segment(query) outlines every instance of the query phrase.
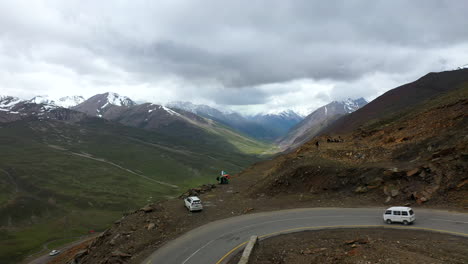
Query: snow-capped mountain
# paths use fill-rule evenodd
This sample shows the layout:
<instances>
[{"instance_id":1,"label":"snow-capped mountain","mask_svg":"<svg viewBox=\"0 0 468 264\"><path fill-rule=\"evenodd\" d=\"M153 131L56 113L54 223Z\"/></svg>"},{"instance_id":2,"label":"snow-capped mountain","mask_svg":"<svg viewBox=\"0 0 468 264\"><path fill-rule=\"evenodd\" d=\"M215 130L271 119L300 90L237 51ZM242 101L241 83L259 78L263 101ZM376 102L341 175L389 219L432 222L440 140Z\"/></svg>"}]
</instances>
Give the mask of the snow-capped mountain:
<instances>
[{"instance_id":1,"label":"snow-capped mountain","mask_svg":"<svg viewBox=\"0 0 468 264\"><path fill-rule=\"evenodd\" d=\"M256 114L258 115L248 117L248 119L260 125L265 128L269 131L271 135L271 139L275 139L282 136L286 135L289 130L305 118L292 110L285 110L280 112L275 113L271 112L266 114Z\"/></svg>"},{"instance_id":2,"label":"snow-capped mountain","mask_svg":"<svg viewBox=\"0 0 468 264\"><path fill-rule=\"evenodd\" d=\"M116 93L108 92L107 94L106 92L107 98L108 99L106 99L109 104L119 106L124 106L128 107L136 105L137 104L128 97L124 96L122 96Z\"/></svg>"},{"instance_id":3,"label":"snow-capped mountain","mask_svg":"<svg viewBox=\"0 0 468 264\"><path fill-rule=\"evenodd\" d=\"M337 102L343 104L344 110L347 113L351 113L357 110L366 104L367 104L367 101L363 98L359 98L354 100L350 98L347 98L349 99L339 102Z\"/></svg>"},{"instance_id":4,"label":"snow-capped mountain","mask_svg":"<svg viewBox=\"0 0 468 264\"><path fill-rule=\"evenodd\" d=\"M40 96L36 96L29 100L28 101L29 103L42 104L55 105L55 101L48 96L46 95L38 95Z\"/></svg>"},{"instance_id":5,"label":"snow-capped mountain","mask_svg":"<svg viewBox=\"0 0 468 264\"><path fill-rule=\"evenodd\" d=\"M56 105L53 100L51 100L44 96L37 96L29 100L22 100L18 98L10 96L0 96L0 123L15 121L31 117L35 117L40 120L49 119L76 121L81 118L83 118L83 114Z\"/></svg>"},{"instance_id":6,"label":"snow-capped mountain","mask_svg":"<svg viewBox=\"0 0 468 264\"><path fill-rule=\"evenodd\" d=\"M126 108L131 107L137 104L129 98L125 96L121 96L116 93L107 92L109 93L99 94L95 95L79 104L71 108L89 115L107 118L106 115L114 115Z\"/></svg>"},{"instance_id":7,"label":"snow-capped mountain","mask_svg":"<svg viewBox=\"0 0 468 264\"><path fill-rule=\"evenodd\" d=\"M457 67L457 70L464 69L468 69L468 64L465 65Z\"/></svg>"},{"instance_id":8,"label":"snow-capped mountain","mask_svg":"<svg viewBox=\"0 0 468 264\"><path fill-rule=\"evenodd\" d=\"M222 115L226 115L234 113L235 112L225 109L217 109L206 105L202 105L191 103L192 102L174 101L176 102L171 102L166 104L166 106L174 108L180 109L197 114L201 115L205 115L215 117L221 117Z\"/></svg>"},{"instance_id":9,"label":"snow-capped mountain","mask_svg":"<svg viewBox=\"0 0 468 264\"><path fill-rule=\"evenodd\" d=\"M245 116L227 109L218 109L205 105L199 105L188 102L170 102L167 106L178 109L180 109L217 121L233 128L252 137L260 139L272 140L278 137L285 135L290 128L302 120L304 118L291 110L289 110L277 113L270 113L260 114L253 116Z\"/></svg>"},{"instance_id":10,"label":"snow-capped mountain","mask_svg":"<svg viewBox=\"0 0 468 264\"><path fill-rule=\"evenodd\" d=\"M11 110L14 106L20 102L22 102L22 100L16 97L8 96L0 96L0 111L11 111Z\"/></svg>"},{"instance_id":11,"label":"snow-capped mountain","mask_svg":"<svg viewBox=\"0 0 468 264\"><path fill-rule=\"evenodd\" d=\"M41 96L36 96L29 100L27 101L30 103L41 104L54 105L58 107L69 108L73 107L85 101L84 97L75 95L76 96L67 96L59 98L53 98L49 96L45 95L39 95Z\"/></svg>"},{"instance_id":12,"label":"snow-capped mountain","mask_svg":"<svg viewBox=\"0 0 468 264\"><path fill-rule=\"evenodd\" d=\"M85 99L83 96L79 96L75 95L76 96L68 96L62 97L55 101L55 104L61 107L68 108L70 108L82 103L83 101L84 103Z\"/></svg>"},{"instance_id":13,"label":"snow-capped mountain","mask_svg":"<svg viewBox=\"0 0 468 264\"><path fill-rule=\"evenodd\" d=\"M319 133L324 128L340 117L355 111L367 104L367 102L363 97L355 100L349 99L342 101L334 101L317 109L306 117L288 132L287 135L278 141L279 146L284 149L293 148L302 144Z\"/></svg>"}]
</instances>

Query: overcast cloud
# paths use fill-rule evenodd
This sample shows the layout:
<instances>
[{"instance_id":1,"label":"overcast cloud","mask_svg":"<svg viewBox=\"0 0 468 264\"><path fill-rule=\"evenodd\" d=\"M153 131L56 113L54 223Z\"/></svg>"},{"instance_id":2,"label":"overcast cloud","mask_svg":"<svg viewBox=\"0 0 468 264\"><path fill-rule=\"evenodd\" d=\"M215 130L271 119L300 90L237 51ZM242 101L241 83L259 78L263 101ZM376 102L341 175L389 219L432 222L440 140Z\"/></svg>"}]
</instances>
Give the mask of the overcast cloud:
<instances>
[{"instance_id":1,"label":"overcast cloud","mask_svg":"<svg viewBox=\"0 0 468 264\"><path fill-rule=\"evenodd\" d=\"M429 72L451 69L468 63L468 36L467 1L274 1L270 0L258 1L245 0L227 1L212 0L126 1L32 1L0 1L0 94L27 98L41 94L48 94L52 96L79 95L89 96L108 91L114 91L140 101L163 103L176 100L183 100L227 107L249 113L290 108L304 112L335 100L356 97L374 98L387 90L413 80Z\"/></svg>"}]
</instances>

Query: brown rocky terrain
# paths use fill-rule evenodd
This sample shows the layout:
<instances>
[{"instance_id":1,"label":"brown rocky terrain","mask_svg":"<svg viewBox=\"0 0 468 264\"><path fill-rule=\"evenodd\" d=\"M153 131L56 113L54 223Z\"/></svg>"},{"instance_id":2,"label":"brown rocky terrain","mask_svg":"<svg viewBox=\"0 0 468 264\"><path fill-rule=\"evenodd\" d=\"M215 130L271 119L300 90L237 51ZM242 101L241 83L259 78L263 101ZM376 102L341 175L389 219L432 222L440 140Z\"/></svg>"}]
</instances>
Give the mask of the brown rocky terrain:
<instances>
[{"instance_id":1,"label":"brown rocky terrain","mask_svg":"<svg viewBox=\"0 0 468 264\"><path fill-rule=\"evenodd\" d=\"M397 114L366 125L348 134L328 136L324 135L306 143L294 152L278 158L275 166L262 181L251 188L251 195L259 195L263 193L274 195L281 193L326 193L332 191L339 191L349 195L353 193L370 196L378 197L387 203L395 201L404 203L414 201L420 204L435 199L439 202L457 203L461 207L468 206L467 190L468 152L467 116L468 110L468 85L464 87L419 105L412 110Z\"/></svg>"},{"instance_id":2,"label":"brown rocky terrain","mask_svg":"<svg viewBox=\"0 0 468 264\"><path fill-rule=\"evenodd\" d=\"M311 231L281 235L258 242L249 262L253 264L282 264L293 263L298 264L321 263L343 263L352 264L379 263L383 264L406 263L424 264L429 263L439 264L448 263L468 263L468 239L444 234L409 230L370 229L350 229ZM240 253L228 263L236 264L240 258Z\"/></svg>"}]
</instances>

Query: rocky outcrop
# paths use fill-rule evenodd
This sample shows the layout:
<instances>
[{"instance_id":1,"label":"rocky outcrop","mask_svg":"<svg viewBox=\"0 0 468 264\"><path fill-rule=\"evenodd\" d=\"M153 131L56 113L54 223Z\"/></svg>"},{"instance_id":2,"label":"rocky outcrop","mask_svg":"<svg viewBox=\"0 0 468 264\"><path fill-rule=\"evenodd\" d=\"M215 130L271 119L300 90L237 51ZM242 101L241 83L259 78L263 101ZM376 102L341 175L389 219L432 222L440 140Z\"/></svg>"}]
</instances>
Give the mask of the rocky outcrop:
<instances>
[{"instance_id":1,"label":"rocky outcrop","mask_svg":"<svg viewBox=\"0 0 468 264\"><path fill-rule=\"evenodd\" d=\"M216 185L214 184L206 184L202 185L200 187L192 188L188 190L178 197L181 198L186 198L190 196L199 196L199 195L210 191L215 188L216 188Z\"/></svg>"}]
</instances>

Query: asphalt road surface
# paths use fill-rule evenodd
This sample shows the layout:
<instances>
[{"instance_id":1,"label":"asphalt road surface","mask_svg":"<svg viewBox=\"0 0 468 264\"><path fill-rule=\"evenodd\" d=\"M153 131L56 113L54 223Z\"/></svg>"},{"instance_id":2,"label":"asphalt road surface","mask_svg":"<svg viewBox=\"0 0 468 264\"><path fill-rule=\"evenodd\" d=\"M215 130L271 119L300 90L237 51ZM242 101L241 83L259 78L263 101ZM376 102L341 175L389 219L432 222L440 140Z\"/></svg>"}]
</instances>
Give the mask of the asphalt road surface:
<instances>
[{"instance_id":1,"label":"asphalt road surface","mask_svg":"<svg viewBox=\"0 0 468 264\"><path fill-rule=\"evenodd\" d=\"M301 209L285 210L272 212L251 214L221 220L210 223L193 230L168 243L156 251L142 263L147 264L158 264L162 263L169 264L217 264L224 263L238 251L243 249L244 245L251 235L258 235L260 239L280 234L308 230L332 228L363 228L368 227L401 228L441 232L468 237L468 214L455 212L421 209L415 209L416 220L413 225L405 226L398 224L384 225L382 215L385 208L312 208L308 209Z\"/></svg>"}]
</instances>

